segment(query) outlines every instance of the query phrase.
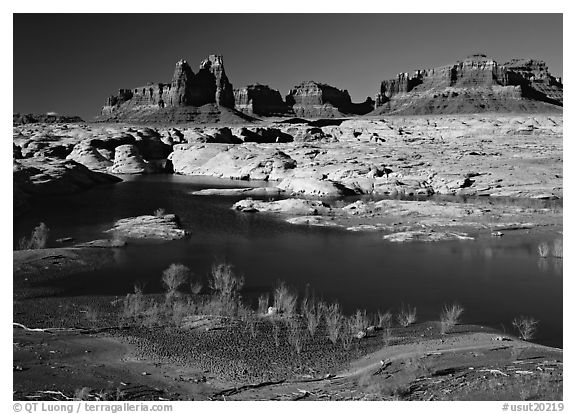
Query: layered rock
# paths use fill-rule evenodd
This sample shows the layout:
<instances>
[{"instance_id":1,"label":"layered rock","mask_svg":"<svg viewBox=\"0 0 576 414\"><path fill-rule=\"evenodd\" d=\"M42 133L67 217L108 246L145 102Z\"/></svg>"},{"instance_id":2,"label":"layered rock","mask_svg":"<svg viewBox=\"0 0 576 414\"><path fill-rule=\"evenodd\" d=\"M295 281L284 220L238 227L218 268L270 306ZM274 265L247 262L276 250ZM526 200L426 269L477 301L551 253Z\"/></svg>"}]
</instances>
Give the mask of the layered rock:
<instances>
[{"instance_id":1,"label":"layered rock","mask_svg":"<svg viewBox=\"0 0 576 414\"><path fill-rule=\"evenodd\" d=\"M96 148L91 145L89 141L84 141L74 146L72 151L67 157L67 158L85 166L94 171L106 172L107 168L113 165L113 162L109 159L103 156Z\"/></svg>"},{"instance_id":2,"label":"layered rock","mask_svg":"<svg viewBox=\"0 0 576 414\"><path fill-rule=\"evenodd\" d=\"M265 85L256 84L254 85L249 85L243 88L234 90L234 104L236 109L250 115L271 116L278 116L285 115L291 112L289 107L282 99L280 92Z\"/></svg>"},{"instance_id":3,"label":"layered rock","mask_svg":"<svg viewBox=\"0 0 576 414\"><path fill-rule=\"evenodd\" d=\"M119 121L132 120L150 122L171 121L184 122L201 118L204 111L200 111L193 109L207 105L214 105L208 111L217 115L219 107L234 108L234 99L233 86L229 81L224 68L222 56L216 55L211 55L201 62L198 73L194 73L187 61L181 60L177 62L171 83L150 83L145 86L131 89L120 89L117 95L109 97L98 120L107 121Z\"/></svg>"},{"instance_id":4,"label":"layered rock","mask_svg":"<svg viewBox=\"0 0 576 414\"><path fill-rule=\"evenodd\" d=\"M84 122L81 117L75 116L68 116L60 115L52 113L42 114L29 114L13 113L13 125L17 125L35 123L79 123Z\"/></svg>"},{"instance_id":5,"label":"layered rock","mask_svg":"<svg viewBox=\"0 0 576 414\"><path fill-rule=\"evenodd\" d=\"M68 194L87 189L99 184L113 183L121 181L119 178L106 174L95 172L80 164L71 160L61 160L53 158L43 157L33 157L13 161L13 182L15 187L24 194L31 196L36 196Z\"/></svg>"},{"instance_id":6,"label":"layered rock","mask_svg":"<svg viewBox=\"0 0 576 414\"><path fill-rule=\"evenodd\" d=\"M108 168L108 171L115 174L142 174L155 172L156 168L142 157L136 146L132 145L122 145L115 148L114 162L112 166Z\"/></svg>"},{"instance_id":7,"label":"layered rock","mask_svg":"<svg viewBox=\"0 0 576 414\"><path fill-rule=\"evenodd\" d=\"M495 61L481 54L476 54L450 65L431 69L417 70L412 73L401 73L395 78L381 82L379 93L375 96L376 113L428 114L433 113L464 113L489 111L500 112L531 111L554 111L559 109L545 104L562 105L562 85L560 80L550 75L544 62L533 60L516 60L500 65Z\"/></svg>"}]
</instances>

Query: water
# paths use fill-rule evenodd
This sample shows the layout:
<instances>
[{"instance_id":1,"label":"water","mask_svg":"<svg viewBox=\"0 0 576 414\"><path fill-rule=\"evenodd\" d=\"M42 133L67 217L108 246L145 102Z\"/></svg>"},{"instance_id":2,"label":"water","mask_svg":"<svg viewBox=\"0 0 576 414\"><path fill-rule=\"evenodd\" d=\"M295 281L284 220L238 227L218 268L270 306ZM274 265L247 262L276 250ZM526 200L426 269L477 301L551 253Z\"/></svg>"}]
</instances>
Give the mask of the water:
<instances>
[{"instance_id":1,"label":"water","mask_svg":"<svg viewBox=\"0 0 576 414\"><path fill-rule=\"evenodd\" d=\"M131 292L135 281L147 281L147 291L159 293L161 272L173 262L184 263L205 280L211 266L216 261L228 261L246 278L245 297L255 300L260 293L270 291L280 279L303 292L307 284L319 295L328 300L337 300L349 314L359 307L372 312L379 310L397 311L403 303L417 306L419 320L437 320L443 305L457 302L464 307L463 321L490 326L512 332L511 322L516 316L525 315L539 319L537 342L562 348L562 261L555 259L539 259L536 245L545 240L526 231L508 234L503 237L471 241L396 244L384 241L378 233L353 233L340 230L289 225L270 215L237 213L229 208L239 198L191 196L190 191L205 188L238 186L247 183L199 180L188 177L157 175L131 178L119 184L95 188L77 195L49 198L14 223L14 240L28 233L42 220L51 228L51 238L72 237L79 242L109 237L101 231L110 228L116 219L150 213L161 207L180 216L184 226L193 235L188 239L164 243L133 243L116 250L115 267L76 275L58 282L66 295L116 295Z\"/></svg>"}]
</instances>

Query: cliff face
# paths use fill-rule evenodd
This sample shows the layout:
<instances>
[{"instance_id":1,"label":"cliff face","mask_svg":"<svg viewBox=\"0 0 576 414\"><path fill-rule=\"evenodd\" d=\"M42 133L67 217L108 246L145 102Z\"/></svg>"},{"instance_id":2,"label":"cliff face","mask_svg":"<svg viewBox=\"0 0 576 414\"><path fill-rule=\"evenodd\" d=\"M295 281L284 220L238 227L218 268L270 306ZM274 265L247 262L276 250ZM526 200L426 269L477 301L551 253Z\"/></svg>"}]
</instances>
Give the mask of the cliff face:
<instances>
[{"instance_id":1,"label":"cliff face","mask_svg":"<svg viewBox=\"0 0 576 414\"><path fill-rule=\"evenodd\" d=\"M555 110L545 104L562 106L562 81L550 75L544 62L536 60L514 60L501 65L484 55L477 54L451 65L431 69L417 70L413 74L401 73L394 79L383 81L375 98L376 112L381 114L386 112L412 114L499 111L509 112L518 111Z\"/></svg>"},{"instance_id":2,"label":"cliff face","mask_svg":"<svg viewBox=\"0 0 576 414\"><path fill-rule=\"evenodd\" d=\"M368 99L362 104L356 104L352 103L349 93L345 90L343 91L329 85L312 81L308 81L300 84L291 89L289 93L286 97L286 102L297 116L312 117L340 117L349 114L363 114L367 113L373 109L372 100Z\"/></svg>"},{"instance_id":3,"label":"cliff face","mask_svg":"<svg viewBox=\"0 0 576 414\"><path fill-rule=\"evenodd\" d=\"M234 105L236 109L250 115L273 116L279 116L291 113L291 109L284 101L279 91L264 85L257 84L234 90Z\"/></svg>"},{"instance_id":4,"label":"cliff face","mask_svg":"<svg viewBox=\"0 0 576 414\"><path fill-rule=\"evenodd\" d=\"M186 60L177 61L171 83L153 83L132 89L120 89L117 95L110 96L102 110L101 120L119 120L158 121L163 119L188 121L193 120L197 112L195 108L210 104L214 104L211 113L218 113L218 107L233 108L234 104L233 88L226 75L223 64L222 56L212 55L201 62L198 74L194 73Z\"/></svg>"}]
</instances>

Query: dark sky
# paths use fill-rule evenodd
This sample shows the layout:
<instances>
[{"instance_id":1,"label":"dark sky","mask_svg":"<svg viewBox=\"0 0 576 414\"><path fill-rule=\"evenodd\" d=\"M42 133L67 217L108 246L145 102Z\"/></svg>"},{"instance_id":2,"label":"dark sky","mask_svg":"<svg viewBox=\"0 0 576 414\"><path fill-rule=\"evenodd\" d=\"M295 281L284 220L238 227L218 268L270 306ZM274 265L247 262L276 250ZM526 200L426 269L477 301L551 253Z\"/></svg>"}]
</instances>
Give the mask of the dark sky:
<instances>
[{"instance_id":1,"label":"dark sky","mask_svg":"<svg viewBox=\"0 0 576 414\"><path fill-rule=\"evenodd\" d=\"M223 54L227 76L236 88L258 82L280 90L283 97L291 87L305 80L321 81L349 91L354 101L361 101L377 92L381 80L393 77L398 73L447 64L480 51L500 62L515 57L531 57L545 60L554 75L562 76L562 14L177 14L14 14L14 111L29 113L54 112L79 115L88 120L98 114L107 97L119 89L144 85L148 82L169 82L177 59L187 59L195 72L201 60L211 54Z\"/></svg>"}]
</instances>

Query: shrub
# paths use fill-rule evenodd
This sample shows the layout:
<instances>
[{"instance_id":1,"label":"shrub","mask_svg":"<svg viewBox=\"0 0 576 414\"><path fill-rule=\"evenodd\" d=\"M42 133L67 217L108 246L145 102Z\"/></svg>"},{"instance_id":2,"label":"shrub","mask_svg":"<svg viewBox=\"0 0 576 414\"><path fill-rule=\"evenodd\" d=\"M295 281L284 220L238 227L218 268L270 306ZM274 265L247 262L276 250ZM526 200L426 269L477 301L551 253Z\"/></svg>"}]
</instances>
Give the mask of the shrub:
<instances>
[{"instance_id":1,"label":"shrub","mask_svg":"<svg viewBox=\"0 0 576 414\"><path fill-rule=\"evenodd\" d=\"M390 341L391 337L391 332L392 320L393 316L391 312L389 311L382 313L378 311L379 326L382 330L382 339L385 344L388 345Z\"/></svg>"},{"instance_id":2,"label":"shrub","mask_svg":"<svg viewBox=\"0 0 576 414\"><path fill-rule=\"evenodd\" d=\"M159 208L154 211L154 215L157 217L162 217L166 214L166 210L163 208Z\"/></svg>"},{"instance_id":3,"label":"shrub","mask_svg":"<svg viewBox=\"0 0 576 414\"><path fill-rule=\"evenodd\" d=\"M305 319L306 325L311 337L313 337L319 324L323 314L323 307L320 303L316 303L313 299L305 298L302 303L302 313Z\"/></svg>"},{"instance_id":4,"label":"shrub","mask_svg":"<svg viewBox=\"0 0 576 414\"><path fill-rule=\"evenodd\" d=\"M271 296L267 293L260 295L258 299L258 313L261 314L267 314L268 312L269 300L269 296Z\"/></svg>"},{"instance_id":5,"label":"shrub","mask_svg":"<svg viewBox=\"0 0 576 414\"><path fill-rule=\"evenodd\" d=\"M288 333L288 340L289 344L293 347L298 355L301 353L303 344L299 321L296 319L291 319L288 323L289 332Z\"/></svg>"},{"instance_id":6,"label":"shrub","mask_svg":"<svg viewBox=\"0 0 576 414\"><path fill-rule=\"evenodd\" d=\"M19 250L38 249L42 249L46 248L50 230L42 221L32 232L30 238L22 237L19 241Z\"/></svg>"},{"instance_id":7,"label":"shrub","mask_svg":"<svg viewBox=\"0 0 576 414\"><path fill-rule=\"evenodd\" d=\"M123 312L122 314L124 318L135 318L141 316L145 309L145 305L144 298L142 294L135 293L133 294L127 294L124 300L123 305Z\"/></svg>"},{"instance_id":8,"label":"shrub","mask_svg":"<svg viewBox=\"0 0 576 414\"><path fill-rule=\"evenodd\" d=\"M272 330L274 342L276 348L279 348L280 344L280 330L281 332L280 322L275 319L271 319L272 326Z\"/></svg>"},{"instance_id":9,"label":"shrub","mask_svg":"<svg viewBox=\"0 0 576 414\"><path fill-rule=\"evenodd\" d=\"M441 326L440 324L441 333L445 334L453 328L459 321L460 317L464 310L461 306L457 304L452 304L454 305L450 306L445 305L440 317Z\"/></svg>"},{"instance_id":10,"label":"shrub","mask_svg":"<svg viewBox=\"0 0 576 414\"><path fill-rule=\"evenodd\" d=\"M280 283L274 292L274 306L280 314L281 313L291 316L296 313L297 298L297 294L293 293L284 282L280 282Z\"/></svg>"},{"instance_id":11,"label":"shrub","mask_svg":"<svg viewBox=\"0 0 576 414\"><path fill-rule=\"evenodd\" d=\"M235 276L232 265L224 263L213 264L211 271L210 288L216 292L222 298L229 300L237 297L239 292L244 285L244 278L240 276L239 277Z\"/></svg>"},{"instance_id":12,"label":"shrub","mask_svg":"<svg viewBox=\"0 0 576 414\"><path fill-rule=\"evenodd\" d=\"M163 272L162 281L167 291L167 295L172 295L176 293L178 289L188 281L190 274L190 269L186 266L182 264L177 264L173 263Z\"/></svg>"},{"instance_id":13,"label":"shrub","mask_svg":"<svg viewBox=\"0 0 576 414\"><path fill-rule=\"evenodd\" d=\"M350 319L350 328L353 335L355 335L361 332L366 330L370 324L370 323L365 310L360 310L358 309L354 315Z\"/></svg>"},{"instance_id":14,"label":"shrub","mask_svg":"<svg viewBox=\"0 0 576 414\"><path fill-rule=\"evenodd\" d=\"M342 328L342 321L343 317L341 313L339 305L335 303L328 306L324 314L326 322L326 328L328 339L334 344L336 344Z\"/></svg>"},{"instance_id":15,"label":"shrub","mask_svg":"<svg viewBox=\"0 0 576 414\"><path fill-rule=\"evenodd\" d=\"M563 258L563 240L564 239L561 238L554 240L552 248L552 256L556 258Z\"/></svg>"},{"instance_id":16,"label":"shrub","mask_svg":"<svg viewBox=\"0 0 576 414\"><path fill-rule=\"evenodd\" d=\"M344 350L348 351L351 348L354 336L353 326L351 322L348 318L343 317L341 320L341 340Z\"/></svg>"},{"instance_id":17,"label":"shrub","mask_svg":"<svg viewBox=\"0 0 576 414\"><path fill-rule=\"evenodd\" d=\"M545 258L549 256L550 254L550 249L548 244L546 243L540 243L538 247L538 252L540 257Z\"/></svg>"},{"instance_id":18,"label":"shrub","mask_svg":"<svg viewBox=\"0 0 576 414\"><path fill-rule=\"evenodd\" d=\"M526 341L532 340L535 336L536 330L536 326L539 322L533 318L521 316L514 319L512 325L518 330L520 338Z\"/></svg>"},{"instance_id":19,"label":"shrub","mask_svg":"<svg viewBox=\"0 0 576 414\"><path fill-rule=\"evenodd\" d=\"M192 281L191 283L190 281L190 289L192 293L197 295L202 291L203 285L201 282L196 281Z\"/></svg>"},{"instance_id":20,"label":"shrub","mask_svg":"<svg viewBox=\"0 0 576 414\"><path fill-rule=\"evenodd\" d=\"M397 316L397 320L400 325L404 327L406 327L412 324L416 321L416 307L412 308L409 305L405 307L403 304L402 307L398 315Z\"/></svg>"},{"instance_id":21,"label":"shrub","mask_svg":"<svg viewBox=\"0 0 576 414\"><path fill-rule=\"evenodd\" d=\"M387 327L390 327L392 322L392 312L388 311L384 313L378 311L378 326L383 329Z\"/></svg>"}]
</instances>

